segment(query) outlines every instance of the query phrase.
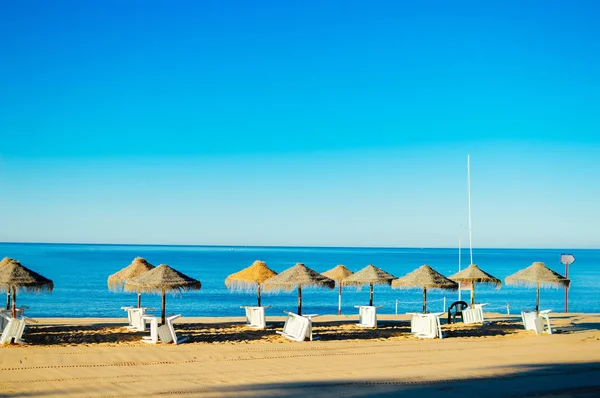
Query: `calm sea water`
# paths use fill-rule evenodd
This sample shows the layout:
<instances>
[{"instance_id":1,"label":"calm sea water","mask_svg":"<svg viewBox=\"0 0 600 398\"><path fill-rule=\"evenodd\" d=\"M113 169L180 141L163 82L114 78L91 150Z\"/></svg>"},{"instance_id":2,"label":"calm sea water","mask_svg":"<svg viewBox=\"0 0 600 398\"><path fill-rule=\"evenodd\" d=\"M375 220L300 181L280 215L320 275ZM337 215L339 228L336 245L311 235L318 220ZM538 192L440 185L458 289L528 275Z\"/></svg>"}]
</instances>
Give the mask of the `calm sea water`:
<instances>
[{"instance_id":1,"label":"calm sea water","mask_svg":"<svg viewBox=\"0 0 600 398\"><path fill-rule=\"evenodd\" d=\"M0 243L0 257L8 256L19 259L24 265L53 280L56 287L51 294L19 294L17 304L31 307L27 314L33 317L122 317L125 313L119 308L124 305L136 305L136 294L122 292L116 293L108 291L106 282L109 275L130 264L134 257L142 256L155 265L164 263L202 282L202 290L167 296L167 313L180 313L186 316L242 316L240 305L256 305L256 293L229 292L223 282L228 275L248 266L256 259L265 261L269 267L278 273L300 261L318 272L323 272L342 263L354 272L371 263L399 277L426 263L447 276L457 271L458 258L457 249L306 248L113 245L29 244ZM475 249L474 261L484 270L501 279L529 265L534 261L540 261L564 275L564 267L559 260L561 253L568 252L576 256L576 262L570 266L571 287L569 308L571 312L600 312L600 250ZM535 306L535 289L521 287L503 286L500 290L482 286L476 289L477 302L489 303L489 311L505 312L507 302L514 311ZM420 311L422 307L422 290L394 290L387 286L375 286L374 303L383 306L379 313L394 313L398 302L398 312ZM308 313L332 314L337 312L337 290L305 289L303 293L303 312ZM271 305L266 315L282 315L282 310L296 310L297 296L295 292L263 295L263 305ZM352 306L368 304L369 294L367 286L360 290L344 288L343 312L350 315L358 311ZM564 310L564 289L543 289L541 293L541 307L558 311ZM457 292L430 291L428 295L430 311L443 311L443 297L450 303L457 299ZM144 295L141 302L146 306L160 307L160 296ZM468 253L463 252L462 264L469 265ZM462 298L468 298L469 292L465 291Z\"/></svg>"}]
</instances>

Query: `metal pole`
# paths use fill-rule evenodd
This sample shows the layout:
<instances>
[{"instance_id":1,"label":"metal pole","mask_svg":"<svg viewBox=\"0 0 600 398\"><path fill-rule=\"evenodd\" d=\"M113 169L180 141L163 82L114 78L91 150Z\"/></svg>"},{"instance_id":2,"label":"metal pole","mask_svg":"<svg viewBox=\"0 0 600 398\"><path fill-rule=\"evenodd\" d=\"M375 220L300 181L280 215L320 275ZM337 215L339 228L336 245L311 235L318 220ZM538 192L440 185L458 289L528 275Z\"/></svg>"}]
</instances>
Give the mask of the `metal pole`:
<instances>
[{"instance_id":1,"label":"metal pole","mask_svg":"<svg viewBox=\"0 0 600 398\"><path fill-rule=\"evenodd\" d=\"M398 301L396 298L395 313L397 316L398 314Z\"/></svg>"},{"instance_id":2,"label":"metal pole","mask_svg":"<svg viewBox=\"0 0 600 398\"><path fill-rule=\"evenodd\" d=\"M459 231L459 235L458 254L458 270L460 273L461 269L461 240L460 233ZM461 286L459 281L458 296L458 301L461 301Z\"/></svg>"},{"instance_id":3,"label":"metal pole","mask_svg":"<svg viewBox=\"0 0 600 398\"><path fill-rule=\"evenodd\" d=\"M370 283L370 304L368 305L373 306L373 283Z\"/></svg>"},{"instance_id":4,"label":"metal pole","mask_svg":"<svg viewBox=\"0 0 600 398\"><path fill-rule=\"evenodd\" d=\"M446 312L447 307L446 306L446 297L444 297L443 300L443 311L441 312Z\"/></svg>"},{"instance_id":5,"label":"metal pole","mask_svg":"<svg viewBox=\"0 0 600 398\"><path fill-rule=\"evenodd\" d=\"M423 313L426 314L427 312L427 289L425 286L423 292L424 293L423 300Z\"/></svg>"}]
</instances>

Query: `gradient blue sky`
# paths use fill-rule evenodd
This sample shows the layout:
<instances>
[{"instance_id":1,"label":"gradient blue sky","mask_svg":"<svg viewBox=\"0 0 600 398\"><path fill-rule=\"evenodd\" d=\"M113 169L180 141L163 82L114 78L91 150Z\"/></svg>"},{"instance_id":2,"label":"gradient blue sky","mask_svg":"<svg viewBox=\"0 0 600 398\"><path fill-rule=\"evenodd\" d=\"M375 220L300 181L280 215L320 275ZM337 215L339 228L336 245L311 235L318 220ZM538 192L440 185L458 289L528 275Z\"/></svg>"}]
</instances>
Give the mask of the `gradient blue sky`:
<instances>
[{"instance_id":1,"label":"gradient blue sky","mask_svg":"<svg viewBox=\"0 0 600 398\"><path fill-rule=\"evenodd\" d=\"M460 233L466 246L466 155L472 156L473 240L474 247L600 247L600 25L600 6L595 1L475 1L365 2L352 1L252 2L60 1L0 1L0 223L0 241L266 245L456 247Z\"/></svg>"}]
</instances>

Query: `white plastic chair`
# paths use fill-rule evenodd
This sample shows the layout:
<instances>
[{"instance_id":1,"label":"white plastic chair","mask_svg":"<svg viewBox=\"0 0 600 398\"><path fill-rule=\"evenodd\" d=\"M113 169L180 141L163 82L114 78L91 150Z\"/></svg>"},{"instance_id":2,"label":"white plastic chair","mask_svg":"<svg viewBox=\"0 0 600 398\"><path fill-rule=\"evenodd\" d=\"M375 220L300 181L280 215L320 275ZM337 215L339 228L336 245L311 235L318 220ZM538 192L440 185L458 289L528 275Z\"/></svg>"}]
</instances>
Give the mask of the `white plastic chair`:
<instances>
[{"instance_id":1,"label":"white plastic chair","mask_svg":"<svg viewBox=\"0 0 600 398\"><path fill-rule=\"evenodd\" d=\"M483 324L485 321L483 311L483 307L489 304L474 304L473 306L462 311L463 323L466 324L470 324L479 323Z\"/></svg>"},{"instance_id":2,"label":"white plastic chair","mask_svg":"<svg viewBox=\"0 0 600 398\"><path fill-rule=\"evenodd\" d=\"M143 316L147 315L147 311L154 310L154 308L144 307L136 308L138 307L125 306L127 307L120 307L127 312L129 325L125 328L135 331L146 331L146 324L143 320Z\"/></svg>"},{"instance_id":3,"label":"white plastic chair","mask_svg":"<svg viewBox=\"0 0 600 398\"><path fill-rule=\"evenodd\" d=\"M382 308L382 306L354 306L359 309L359 322L357 325L361 327L373 328L377 328L377 308Z\"/></svg>"},{"instance_id":4,"label":"white plastic chair","mask_svg":"<svg viewBox=\"0 0 600 398\"><path fill-rule=\"evenodd\" d=\"M441 327L440 316L445 313L430 313L426 314L418 313L408 313L413 316L411 316L411 332L415 337L424 338L443 338Z\"/></svg>"},{"instance_id":5,"label":"white plastic chair","mask_svg":"<svg viewBox=\"0 0 600 398\"><path fill-rule=\"evenodd\" d=\"M26 344L26 342L22 340L22 336L25 328L26 317L22 316L17 318L10 318L0 337L0 344L5 344L10 343L14 341L15 344Z\"/></svg>"},{"instance_id":6,"label":"white plastic chair","mask_svg":"<svg viewBox=\"0 0 600 398\"><path fill-rule=\"evenodd\" d=\"M302 342L308 339L310 341L318 339L318 337L312 335L312 318L318 316L318 314L310 314L301 316L291 312L283 311L289 315L286 320L282 331L276 331L277 334L281 334L282 336L294 341Z\"/></svg>"},{"instance_id":7,"label":"white plastic chair","mask_svg":"<svg viewBox=\"0 0 600 398\"><path fill-rule=\"evenodd\" d=\"M534 309L533 311L522 311L521 313L524 326L525 330L532 330L539 334L546 332L549 334L552 334L551 324L550 323L549 314L552 310L547 310L539 311L539 316Z\"/></svg>"},{"instance_id":8,"label":"white plastic chair","mask_svg":"<svg viewBox=\"0 0 600 398\"><path fill-rule=\"evenodd\" d=\"M150 336L145 336L142 338L142 342L152 344L156 344L158 341L158 317L148 314L147 314L142 317L142 322L151 324L149 325L150 332Z\"/></svg>"},{"instance_id":9,"label":"white plastic chair","mask_svg":"<svg viewBox=\"0 0 600 398\"><path fill-rule=\"evenodd\" d=\"M265 309L271 306L240 306L245 309L246 318L247 322L245 326L257 329L266 329L266 324Z\"/></svg>"},{"instance_id":10,"label":"white plastic chair","mask_svg":"<svg viewBox=\"0 0 600 398\"><path fill-rule=\"evenodd\" d=\"M173 322L177 318L181 317L181 313L177 315L168 316L165 320L167 322L163 325L157 328L157 333L160 340L164 343L168 343L172 342L176 345L188 340L188 337L178 337L174 329Z\"/></svg>"}]
</instances>

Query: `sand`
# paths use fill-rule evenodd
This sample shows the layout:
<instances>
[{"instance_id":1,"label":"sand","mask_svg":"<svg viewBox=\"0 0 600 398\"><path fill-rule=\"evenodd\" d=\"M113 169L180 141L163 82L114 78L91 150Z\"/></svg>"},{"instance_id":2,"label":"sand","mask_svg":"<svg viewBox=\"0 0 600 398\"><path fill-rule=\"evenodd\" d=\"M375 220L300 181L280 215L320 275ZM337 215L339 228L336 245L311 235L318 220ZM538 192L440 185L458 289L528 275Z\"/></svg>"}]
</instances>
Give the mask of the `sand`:
<instances>
[{"instance_id":1,"label":"sand","mask_svg":"<svg viewBox=\"0 0 600 398\"><path fill-rule=\"evenodd\" d=\"M24 337L29 345L0 347L0 396L15 397L95 397L182 396L233 397L259 396L282 397L309 396L424 396L549 397L600 397L600 314L553 314L552 321L557 333L540 335L522 329L519 317L495 314L485 326L442 325L448 337L441 340L420 340L409 336L409 322L406 316L383 316L380 329L372 330L360 328L352 324L356 317L332 316L316 318L314 331L322 337L319 341L296 343L274 333L285 318L268 318L274 328L259 331L243 327L241 318L182 318L175 327L179 334L191 338L188 342L177 346L163 344L151 345L140 343L141 332L131 332L124 328L125 319L41 319L27 327Z\"/></svg>"}]
</instances>

